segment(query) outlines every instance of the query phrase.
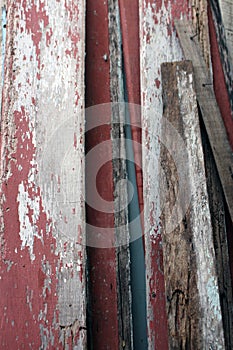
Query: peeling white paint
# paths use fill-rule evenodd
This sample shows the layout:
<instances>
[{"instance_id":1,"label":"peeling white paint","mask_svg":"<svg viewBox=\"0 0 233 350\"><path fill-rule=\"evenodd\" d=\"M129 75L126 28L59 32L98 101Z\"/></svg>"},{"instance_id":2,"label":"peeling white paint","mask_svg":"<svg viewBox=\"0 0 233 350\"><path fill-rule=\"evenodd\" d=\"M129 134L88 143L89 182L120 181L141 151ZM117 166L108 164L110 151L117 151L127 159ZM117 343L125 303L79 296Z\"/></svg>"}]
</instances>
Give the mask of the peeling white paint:
<instances>
[{"instance_id":1,"label":"peeling white paint","mask_svg":"<svg viewBox=\"0 0 233 350\"><path fill-rule=\"evenodd\" d=\"M19 186L17 199L18 203L18 213L20 225L20 230L19 234L22 242L21 250L27 246L29 250L32 261L35 259L35 255L33 251L34 236L41 238L38 233L37 225L36 224L39 218L40 208L40 200L39 196L35 196L33 199L29 196L27 191L23 182ZM33 213L33 215L28 214L30 209Z\"/></svg>"},{"instance_id":2,"label":"peeling white paint","mask_svg":"<svg viewBox=\"0 0 233 350\"><path fill-rule=\"evenodd\" d=\"M144 203L144 213L145 247L146 270L147 306L149 345L149 350L155 349L155 340L150 326L150 322L154 322L154 318L150 300L150 283L153 273L152 245L160 234L159 218L161 213L160 202L160 191L159 174L160 150L159 137L161 133L161 122L163 111L162 95L161 76L161 64L164 62L177 61L182 59L182 52L176 34L172 31L170 36L167 29L171 28L172 19L171 8L172 1L168 1L166 6L163 0L161 8L156 14L156 3L150 2L146 0L139 0L140 16L140 63L141 85L142 117L142 141L143 147L142 152L142 156Z\"/></svg>"}]
</instances>

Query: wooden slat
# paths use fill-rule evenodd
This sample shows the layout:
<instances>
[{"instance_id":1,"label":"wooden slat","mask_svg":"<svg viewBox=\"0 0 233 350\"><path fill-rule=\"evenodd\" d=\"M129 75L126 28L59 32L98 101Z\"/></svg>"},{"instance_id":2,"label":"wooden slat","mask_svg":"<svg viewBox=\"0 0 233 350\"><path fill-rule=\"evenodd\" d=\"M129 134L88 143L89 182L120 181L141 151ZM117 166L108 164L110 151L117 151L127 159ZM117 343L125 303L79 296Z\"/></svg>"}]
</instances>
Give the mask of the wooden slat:
<instances>
[{"instance_id":1,"label":"wooden slat","mask_svg":"<svg viewBox=\"0 0 233 350\"><path fill-rule=\"evenodd\" d=\"M228 238L228 233L226 219L227 214L225 208L225 202L222 188L209 142L205 128L202 121L201 126L202 141L205 163L208 195L210 208L214 246L216 258L216 264L221 305L226 349L232 350L233 346L233 312L232 289L229 254L232 250ZM229 232L229 237L233 233Z\"/></svg>"},{"instance_id":2,"label":"wooden slat","mask_svg":"<svg viewBox=\"0 0 233 350\"><path fill-rule=\"evenodd\" d=\"M230 0L219 0L220 9L221 13L222 20L225 31L226 38L226 42L228 47L228 50L232 64L233 64L233 2Z\"/></svg>"},{"instance_id":3,"label":"wooden slat","mask_svg":"<svg viewBox=\"0 0 233 350\"><path fill-rule=\"evenodd\" d=\"M217 277L215 266L215 257L210 212L209 208L201 137L200 133L198 112L194 87L192 63L188 61L173 63L163 63L162 70L164 117L168 122L163 129L162 139L165 146L161 148L161 161L164 177L166 200L162 217L162 225L164 257L164 268L166 288L169 337L169 349L224 349L224 342L222 320ZM167 229L167 223L175 205L177 214L183 212L183 220L176 224L170 233ZM191 193L189 207L185 208L182 200L177 201L181 193L189 190ZM179 132L179 136L174 138L170 132L171 125ZM180 150L179 137L182 137L184 147ZM185 187L182 182L181 175L185 175ZM182 164L182 174L178 170ZM182 157L178 156L182 151ZM187 196L187 192L183 195Z\"/></svg>"},{"instance_id":4,"label":"wooden slat","mask_svg":"<svg viewBox=\"0 0 233 350\"><path fill-rule=\"evenodd\" d=\"M125 92L122 49L121 24L119 6L118 1L112 0L108 0L109 24L110 81L110 91L112 104L111 107L111 121L112 155L113 181L114 187L113 191L114 203L114 225L116 252L117 257L116 262L117 287L118 315L119 349L129 350L134 349L133 341L132 312L132 304L130 268L130 256L129 243L130 239L128 209L127 161L125 133L125 118L126 118L124 105L118 103L123 102L125 98Z\"/></svg>"},{"instance_id":5,"label":"wooden slat","mask_svg":"<svg viewBox=\"0 0 233 350\"><path fill-rule=\"evenodd\" d=\"M233 222L233 158L231 149L228 140L226 132L218 106L215 97L214 93L206 67L205 63L200 53L198 45L193 35L195 35L188 21L183 20L175 22L178 34L184 53L186 59L193 61L194 71L195 85L198 103L201 111L203 120L205 125L210 142L216 164L226 200L232 220Z\"/></svg>"},{"instance_id":6,"label":"wooden slat","mask_svg":"<svg viewBox=\"0 0 233 350\"><path fill-rule=\"evenodd\" d=\"M1 280L0 311L2 318L0 348L5 349L31 348L35 349L86 348L86 301L84 183L84 72L85 0L71 1L24 1L7 1L7 44L5 60L5 74L3 92L1 135L1 199L0 204L1 216Z\"/></svg>"},{"instance_id":7,"label":"wooden slat","mask_svg":"<svg viewBox=\"0 0 233 350\"><path fill-rule=\"evenodd\" d=\"M99 207L93 208L91 200L86 207L87 219L87 232L89 279L88 298L89 333L88 342L88 348L93 349L118 349L122 344L121 343L123 330L118 328L121 323L121 314L118 318L118 308L120 305L118 297L118 276L117 266L118 258L115 243L114 192L114 186L113 165L111 156L113 151L112 147L111 124L111 77L110 72L111 66L110 62L109 21L109 14L108 1L103 1L89 0L87 4L86 21L87 25L86 40L86 106L91 108L86 110L87 118L86 149L87 154L86 161L86 176L87 196L92 198L90 183L93 179L92 169L94 164L88 160L88 155L89 151L95 151L95 147L105 141L108 141L109 149L103 148L103 165L96 179L96 187L99 193L104 199L109 201L112 211L107 213ZM95 123L100 120L102 116L106 116L104 124L99 123L98 129L94 127ZM102 242L99 237L100 227L104 229ZM105 159L109 151L110 155L110 160L106 165ZM94 229L94 235L91 234L91 225ZM99 159L99 153L97 152L95 158ZM98 111L104 111L98 117ZM109 103L105 109L104 103ZM129 270L125 270L126 275ZM114 60L114 56L110 58Z\"/></svg>"},{"instance_id":8,"label":"wooden slat","mask_svg":"<svg viewBox=\"0 0 233 350\"><path fill-rule=\"evenodd\" d=\"M140 53L140 70L141 98L142 112L141 116L142 122L142 153L143 175L144 215L145 251L146 273L147 303L148 349L167 349L168 345L167 332L167 318L165 304L165 298L163 266L163 259L160 226L160 216L161 212L160 201L160 191L161 185L158 172L159 164L161 121L163 111L162 96L161 71L161 63L169 61L182 60L182 52L173 27L174 19L189 16L190 9L188 3L171 1L140 0L139 3Z\"/></svg>"}]
</instances>

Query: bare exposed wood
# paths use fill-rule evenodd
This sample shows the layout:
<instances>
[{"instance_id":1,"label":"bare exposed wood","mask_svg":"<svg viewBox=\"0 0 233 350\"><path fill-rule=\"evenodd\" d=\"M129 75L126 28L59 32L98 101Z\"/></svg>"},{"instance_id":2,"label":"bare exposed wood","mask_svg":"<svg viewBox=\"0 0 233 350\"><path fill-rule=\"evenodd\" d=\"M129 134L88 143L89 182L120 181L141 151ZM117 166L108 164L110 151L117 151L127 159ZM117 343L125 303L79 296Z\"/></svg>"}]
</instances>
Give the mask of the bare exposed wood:
<instances>
[{"instance_id":1,"label":"bare exposed wood","mask_svg":"<svg viewBox=\"0 0 233 350\"><path fill-rule=\"evenodd\" d=\"M176 26L178 34L184 53L186 59L192 60L194 68L195 87L196 89L198 103L200 108L214 157L222 186L231 217L233 222L233 158L231 149L228 140L224 124L217 104L212 86L206 67L205 63L199 49L198 44L193 36L195 34L192 29L189 22L184 20L182 21L177 21Z\"/></svg>"},{"instance_id":2,"label":"bare exposed wood","mask_svg":"<svg viewBox=\"0 0 233 350\"><path fill-rule=\"evenodd\" d=\"M108 0L109 22L109 41L110 63L110 87L112 106L112 127L111 134L113 145L112 149L114 193L114 221L117 261L116 259L117 282L117 288L119 335L119 349L123 348L127 350L133 349L132 312L132 302L130 282L130 259L129 242L128 211L127 176L125 133L125 106L118 103L124 101L125 94L124 90L122 52L121 29L119 7L117 0Z\"/></svg>"},{"instance_id":3,"label":"bare exposed wood","mask_svg":"<svg viewBox=\"0 0 233 350\"><path fill-rule=\"evenodd\" d=\"M183 221L171 232L167 231L166 224L176 202L179 191L184 191L184 187L180 188L181 184L178 169L179 165L169 153L171 149L176 152L181 152L177 147L177 138L169 139L170 149L163 149L161 155L162 168L164 173L167 193L166 200L168 204L162 216L162 227L164 246L164 263L169 333L169 349L224 349L224 343L222 319L219 296L211 222L208 200L203 156L196 98L193 82L193 71L191 62L184 61L179 63L167 63L162 65L163 100L164 106L164 117L174 126L181 136L185 146L183 153L187 152L187 158L188 164L183 163L183 173L187 170L186 183L191 193L189 209L184 214ZM177 213L184 210L182 199L177 205ZM165 127L163 131L165 140L170 131Z\"/></svg>"},{"instance_id":4,"label":"bare exposed wood","mask_svg":"<svg viewBox=\"0 0 233 350\"><path fill-rule=\"evenodd\" d=\"M205 0L192 0L192 22L196 32L205 61L208 67L210 66L210 53L209 34L208 22L207 5L207 1Z\"/></svg>"},{"instance_id":5,"label":"bare exposed wood","mask_svg":"<svg viewBox=\"0 0 233 350\"><path fill-rule=\"evenodd\" d=\"M225 218L226 214L224 207L224 196L215 163L203 122L202 121L201 126L202 141L204 154L207 182L207 186L209 201L213 233L213 237L216 260L216 264L221 306L222 312L225 343L226 349L231 350L233 347L233 315L232 292L231 277L230 270L227 235Z\"/></svg>"},{"instance_id":6,"label":"bare exposed wood","mask_svg":"<svg viewBox=\"0 0 233 350\"><path fill-rule=\"evenodd\" d=\"M225 31L226 38L226 42L228 47L228 50L232 64L233 64L233 4L232 0L218 0L221 13L222 20Z\"/></svg>"},{"instance_id":7,"label":"bare exposed wood","mask_svg":"<svg viewBox=\"0 0 233 350\"><path fill-rule=\"evenodd\" d=\"M233 36L232 31L232 5L233 7L232 1L220 0L221 1L210 0L211 14L213 18L214 22L215 31L217 36L218 45L218 49L220 53L222 66L223 68L226 83L229 97L231 106L231 110L233 114L233 83L232 77L233 73L233 65L232 40ZM233 119L233 115L231 116Z\"/></svg>"}]
</instances>

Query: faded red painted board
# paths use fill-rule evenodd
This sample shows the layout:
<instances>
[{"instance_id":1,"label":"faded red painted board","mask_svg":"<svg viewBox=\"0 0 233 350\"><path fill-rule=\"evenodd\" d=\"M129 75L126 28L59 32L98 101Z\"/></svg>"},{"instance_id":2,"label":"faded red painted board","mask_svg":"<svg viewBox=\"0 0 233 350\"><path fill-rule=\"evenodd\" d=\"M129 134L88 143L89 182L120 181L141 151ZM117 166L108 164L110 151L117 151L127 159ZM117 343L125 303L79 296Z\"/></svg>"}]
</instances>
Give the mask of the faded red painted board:
<instances>
[{"instance_id":1,"label":"faded red painted board","mask_svg":"<svg viewBox=\"0 0 233 350\"><path fill-rule=\"evenodd\" d=\"M141 138L141 122L139 113L136 105L140 105L140 69L139 36L139 7L138 0L126 1L119 0L119 3L121 19L122 39L123 47L124 67L126 78L127 96L129 104L130 119L132 124L131 129L133 143L135 164L136 175L140 213L143 213L143 186L142 171L141 167L142 165ZM142 226L143 228L143 215L141 215Z\"/></svg>"},{"instance_id":2,"label":"faded red painted board","mask_svg":"<svg viewBox=\"0 0 233 350\"><path fill-rule=\"evenodd\" d=\"M148 327L148 337L149 349L168 349L167 328L167 318L166 314L164 281L162 247L160 228L160 216L163 208L161 204L161 183L159 180L159 165L160 143L164 141L160 139L162 111L161 75L160 70L161 63L165 62L169 62L182 59L182 52L174 30L174 20L183 16L189 16L191 15L188 1L182 0L176 2L170 1L141 0L139 9L140 13L140 71L141 93L142 115L142 154L143 176L144 208L145 254L146 258L147 309Z\"/></svg>"},{"instance_id":3,"label":"faded red painted board","mask_svg":"<svg viewBox=\"0 0 233 350\"><path fill-rule=\"evenodd\" d=\"M84 27L85 4L84 0L59 2L54 0L44 1L36 1L17 0L7 2L7 45L5 61L5 77L3 89L1 144L1 285L0 307L1 319L1 349L41 348L46 349L57 348L84 348L86 343L85 290L85 238L84 205L84 148L83 141L84 119Z\"/></svg>"},{"instance_id":4,"label":"faded red painted board","mask_svg":"<svg viewBox=\"0 0 233 350\"><path fill-rule=\"evenodd\" d=\"M91 204L86 206L87 219L87 223L96 228L95 233L98 234L98 227L109 229L109 233L103 237L103 241L93 239L89 240L91 236L87 229L88 255L89 277L89 309L88 307L90 325L89 346L95 349L118 349L119 345L119 341L117 299L117 285L116 268L117 260L115 248L101 248L101 246L109 246L108 242L114 242L114 213L107 213L103 211L94 209ZM86 104L88 107L111 102L110 89L109 34L108 4L107 1L101 1L91 0L87 2L86 26L87 30L86 37ZM102 142L111 140L111 113L109 105L109 120L97 128L92 128L91 117L89 120L88 131L86 134L86 154ZM112 162L107 162L99 171L96 181L96 187L100 195L109 202L113 202L113 173ZM93 164L87 161L86 168L86 172L91 174ZM98 118L93 107L93 118ZM103 108L104 116L107 109ZM87 181L87 191L90 189Z\"/></svg>"}]
</instances>

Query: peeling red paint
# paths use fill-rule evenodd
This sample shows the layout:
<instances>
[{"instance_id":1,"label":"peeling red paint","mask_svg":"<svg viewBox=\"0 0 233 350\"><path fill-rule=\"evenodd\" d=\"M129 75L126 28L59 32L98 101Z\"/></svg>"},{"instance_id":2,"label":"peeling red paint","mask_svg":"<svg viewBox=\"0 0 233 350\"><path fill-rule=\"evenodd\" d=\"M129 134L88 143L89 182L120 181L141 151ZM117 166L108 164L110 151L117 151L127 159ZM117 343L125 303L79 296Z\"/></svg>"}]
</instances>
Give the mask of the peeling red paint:
<instances>
[{"instance_id":1,"label":"peeling red paint","mask_svg":"<svg viewBox=\"0 0 233 350\"><path fill-rule=\"evenodd\" d=\"M3 262L9 259L14 261L11 269L7 272L7 265L1 264L1 279L2 284L0 302L1 314L3 315L2 322L2 331L4 335L1 346L2 349L11 349L20 347L24 344L31 344L32 347L39 348L40 344L39 324L42 324L46 329L50 325L52 332L56 336L57 330L52 328L57 303L56 290L57 281L56 274L56 264L57 258L51 251L51 245L56 246L56 243L47 227L49 222L43 210L40 198L40 215L36 224L38 232L40 232L42 239L34 237L34 250L36 258L33 262L30 259L30 255L27 247L22 249L19 234L20 230L19 226L17 198L19 184L23 182L27 191L29 196L32 200L40 194L40 190L25 180L31 169L30 162L34 158L35 149L31 137L29 138L25 135L31 135L28 126L25 108L22 106L20 111L14 111L16 128L15 137L18 143L14 146L15 151L8 155L12 176L2 184L2 190L5 195L6 199L3 204L4 220L4 253L2 257ZM46 290L46 296L41 298L43 286L43 281L46 276L41 270L41 255L45 256L50 262L51 266L51 277L50 291ZM42 311L46 302L51 306L47 309L46 320L39 320L40 309ZM22 163L22 171L18 171L18 162ZM15 322L14 328L10 325L11 319ZM30 291L32 300L27 296ZM12 288L13 281L17 289ZM38 280L34 277L38 275ZM32 207L29 213L32 213ZM32 223L32 217L29 216ZM24 141L21 139L25 136ZM8 302L12 299L12 303Z\"/></svg>"},{"instance_id":2,"label":"peeling red paint","mask_svg":"<svg viewBox=\"0 0 233 350\"><path fill-rule=\"evenodd\" d=\"M45 41L47 47L51 45L53 38L52 23L49 23L49 9L44 1L35 1L17 0L13 4L8 2L8 31L5 67L5 84L3 90L1 148L1 208L3 215L1 219L1 254L0 271L1 285L0 296L1 330L0 345L1 349L37 348L49 348L63 349L59 323L60 315L58 294L59 290L58 280L59 270L63 265L54 234L55 220L50 218L50 211L46 211L41 189L38 183L38 162L37 156L42 152L41 145L37 148L35 142L37 138L37 123L42 117L40 107L41 81L42 77L39 68L46 68L44 64L40 67L40 60L44 59ZM76 343L85 343L84 332L74 327L69 341L72 347ZM73 47L80 40L79 27L78 23L70 32ZM77 275L83 283L85 278L82 264L84 257L80 251L80 246L77 246L80 263L80 271ZM49 174L48 186L52 180L57 179L57 173ZM30 47L30 52L25 45L25 53L21 50L20 43L22 47L25 40ZM73 13L72 1L67 6L75 17L77 11ZM28 66L24 76L22 72L28 62ZM77 74L77 66L73 65L72 69ZM23 67L17 68L18 62L23 63ZM61 181L58 176L58 193ZM78 241L82 242L81 232ZM74 54L78 53L77 46ZM27 233L27 224L30 229ZM80 2L80 7L85 3Z\"/></svg>"},{"instance_id":3,"label":"peeling red paint","mask_svg":"<svg viewBox=\"0 0 233 350\"><path fill-rule=\"evenodd\" d=\"M36 48L36 53L37 57L39 57L40 51L40 44L42 36L42 24L44 29L45 28L47 27L49 23L49 18L46 12L45 7L45 3L41 1L39 1L39 8L37 8L37 6L34 2L30 3L31 7L28 7L28 1L24 0L23 1L21 5L21 1L18 0L19 6L22 7L22 17L23 19L25 15L26 27L26 28L31 35L32 35L32 39Z\"/></svg>"},{"instance_id":4,"label":"peeling red paint","mask_svg":"<svg viewBox=\"0 0 233 350\"><path fill-rule=\"evenodd\" d=\"M104 249L102 248L88 247L89 281L90 311L91 327L90 331L92 335L90 340L94 348L99 349L118 349L119 345L118 316L117 308L116 261L117 261L115 248ZM109 57L108 20L108 6L107 2L101 2L94 0L87 2L86 19L86 26L87 30L86 37L86 103L87 107L104 103L110 102L110 70L109 59L106 63L102 57L106 53ZM108 162L100 171L96 180L97 188L101 196L108 201L113 201L113 186L112 163ZM114 214L97 211L87 205L86 209L87 221L91 225L111 228L108 237L104 237L105 240L115 241L111 230L114 226ZM111 130L110 125L102 125L101 127L90 130L86 135L86 152L105 140L110 140ZM87 164L86 173L91 168L91 164ZM101 21L95 14L97 13L101 13Z\"/></svg>"}]
</instances>

